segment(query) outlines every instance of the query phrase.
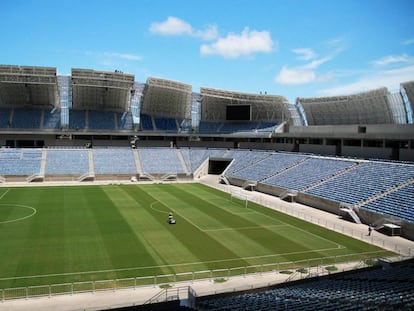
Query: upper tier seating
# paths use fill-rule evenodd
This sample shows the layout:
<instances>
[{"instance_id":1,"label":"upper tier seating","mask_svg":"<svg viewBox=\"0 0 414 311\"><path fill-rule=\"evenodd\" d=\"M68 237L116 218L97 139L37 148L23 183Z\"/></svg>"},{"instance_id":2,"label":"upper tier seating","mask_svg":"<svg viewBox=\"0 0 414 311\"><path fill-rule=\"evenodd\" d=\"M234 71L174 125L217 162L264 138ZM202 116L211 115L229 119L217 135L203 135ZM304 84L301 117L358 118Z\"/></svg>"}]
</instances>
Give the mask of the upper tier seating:
<instances>
[{"instance_id":1,"label":"upper tier seating","mask_svg":"<svg viewBox=\"0 0 414 311\"><path fill-rule=\"evenodd\" d=\"M39 129L41 124L42 110L40 109L20 108L17 108L13 109L13 117L11 123L11 127L16 128L22 128Z\"/></svg>"},{"instance_id":2,"label":"upper tier seating","mask_svg":"<svg viewBox=\"0 0 414 311\"><path fill-rule=\"evenodd\" d=\"M86 128L86 111L84 110L70 110L69 113L69 126L71 129L75 129L77 130Z\"/></svg>"},{"instance_id":3,"label":"upper tier seating","mask_svg":"<svg viewBox=\"0 0 414 311\"><path fill-rule=\"evenodd\" d=\"M199 128L199 133L209 134L210 133L235 133L239 132L248 133L253 132L251 133L260 132L271 132L280 124L276 122L258 122L254 121L244 122L220 122L204 121L200 121Z\"/></svg>"},{"instance_id":4,"label":"upper tier seating","mask_svg":"<svg viewBox=\"0 0 414 311\"><path fill-rule=\"evenodd\" d=\"M118 129L121 130L134 130L133 117L131 112L126 112L124 113L117 113L117 121Z\"/></svg>"},{"instance_id":5,"label":"upper tier seating","mask_svg":"<svg viewBox=\"0 0 414 311\"><path fill-rule=\"evenodd\" d=\"M155 124L156 128L156 130L161 131L167 131L176 132L178 131L176 119L172 118L160 117L154 117Z\"/></svg>"},{"instance_id":6,"label":"upper tier seating","mask_svg":"<svg viewBox=\"0 0 414 311\"><path fill-rule=\"evenodd\" d=\"M229 122L225 122L222 126L219 131L222 133L226 133L243 132L250 132L256 130L258 123L256 122L237 122L233 123Z\"/></svg>"},{"instance_id":7,"label":"upper tier seating","mask_svg":"<svg viewBox=\"0 0 414 311\"><path fill-rule=\"evenodd\" d=\"M60 109L13 108L0 108L0 128L31 129L61 129L61 113ZM69 115L69 126L71 129L82 130L86 129L99 130L131 130L134 128L132 115L130 112L120 113L104 111L70 110Z\"/></svg>"},{"instance_id":8,"label":"upper tier seating","mask_svg":"<svg viewBox=\"0 0 414 311\"><path fill-rule=\"evenodd\" d=\"M280 124L281 123L273 122L260 122L257 128L257 131L260 132L273 132Z\"/></svg>"},{"instance_id":9,"label":"upper tier seating","mask_svg":"<svg viewBox=\"0 0 414 311\"><path fill-rule=\"evenodd\" d=\"M61 111L58 109L53 109L51 110L44 110L43 124L43 128L46 129L59 129L61 125Z\"/></svg>"},{"instance_id":10,"label":"upper tier seating","mask_svg":"<svg viewBox=\"0 0 414 311\"><path fill-rule=\"evenodd\" d=\"M110 130L114 130L115 128L115 114L114 112L106 111L97 111L91 110L89 111L88 112L88 128L91 129L103 130L105 129Z\"/></svg>"},{"instance_id":11,"label":"upper tier seating","mask_svg":"<svg viewBox=\"0 0 414 311\"><path fill-rule=\"evenodd\" d=\"M148 115L142 114L140 119L141 127L142 130L150 130L150 131L154 130L154 129L152 121L152 117Z\"/></svg>"},{"instance_id":12,"label":"upper tier seating","mask_svg":"<svg viewBox=\"0 0 414 311\"><path fill-rule=\"evenodd\" d=\"M217 133L222 125L222 123L220 122L214 122L204 121L200 121L199 128L199 132L202 133L208 134L209 133Z\"/></svg>"},{"instance_id":13,"label":"upper tier seating","mask_svg":"<svg viewBox=\"0 0 414 311\"><path fill-rule=\"evenodd\" d=\"M2 108L4 107L0 108L0 128L7 128L11 125L10 120L11 108Z\"/></svg>"},{"instance_id":14,"label":"upper tier seating","mask_svg":"<svg viewBox=\"0 0 414 311\"><path fill-rule=\"evenodd\" d=\"M94 170L95 174L137 174L137 169L135 161L133 154L133 150L130 148L94 148L93 152Z\"/></svg>"}]
</instances>

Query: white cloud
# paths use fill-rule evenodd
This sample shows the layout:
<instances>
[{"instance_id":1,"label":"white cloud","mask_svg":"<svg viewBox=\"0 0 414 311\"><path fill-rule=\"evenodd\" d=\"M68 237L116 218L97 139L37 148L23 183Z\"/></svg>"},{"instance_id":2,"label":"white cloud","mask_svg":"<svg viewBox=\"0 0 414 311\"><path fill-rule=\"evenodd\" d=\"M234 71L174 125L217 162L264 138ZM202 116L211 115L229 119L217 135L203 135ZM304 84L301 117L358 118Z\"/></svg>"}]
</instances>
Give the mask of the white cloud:
<instances>
[{"instance_id":1,"label":"white cloud","mask_svg":"<svg viewBox=\"0 0 414 311\"><path fill-rule=\"evenodd\" d=\"M312 49L308 48L298 48L293 50L292 49L293 53L300 55L297 57L302 60L309 61L307 60L313 59L317 57L317 55Z\"/></svg>"},{"instance_id":2,"label":"white cloud","mask_svg":"<svg viewBox=\"0 0 414 311\"><path fill-rule=\"evenodd\" d=\"M325 81L331 77L331 75L318 75L315 70L321 65L331 60L331 57L326 57L324 58L316 59L304 65L290 68L283 66L279 73L275 78L275 82L279 84L285 84L289 85L300 84L305 84L313 82L321 81Z\"/></svg>"},{"instance_id":3,"label":"white cloud","mask_svg":"<svg viewBox=\"0 0 414 311\"><path fill-rule=\"evenodd\" d=\"M326 58L322 58L314 60L309 63L304 65L303 67L309 69L316 69L321 65L331 60L333 58L329 57L324 57Z\"/></svg>"},{"instance_id":4,"label":"white cloud","mask_svg":"<svg viewBox=\"0 0 414 311\"><path fill-rule=\"evenodd\" d=\"M257 53L270 53L273 49L274 43L272 40L268 31L262 31L250 30L246 27L240 34L229 33L226 37L220 38L215 42L211 44L203 44L200 49L201 55L219 55L228 58L237 58L243 56L248 56Z\"/></svg>"},{"instance_id":5,"label":"white cloud","mask_svg":"<svg viewBox=\"0 0 414 311\"><path fill-rule=\"evenodd\" d=\"M217 38L218 36L218 30L216 25L210 25L204 30L198 30L194 32L194 36L195 36L207 41L208 40L213 40Z\"/></svg>"},{"instance_id":6,"label":"white cloud","mask_svg":"<svg viewBox=\"0 0 414 311\"><path fill-rule=\"evenodd\" d=\"M304 84L308 83L313 82L316 80L316 73L312 70L304 68L289 68L285 66L281 69L281 70L278 75L275 79L275 82L279 84L287 84L291 85L296 84Z\"/></svg>"},{"instance_id":7,"label":"white cloud","mask_svg":"<svg viewBox=\"0 0 414 311\"><path fill-rule=\"evenodd\" d=\"M402 42L403 45L410 45L414 44L414 38L409 38L411 39L408 39Z\"/></svg>"},{"instance_id":8,"label":"white cloud","mask_svg":"<svg viewBox=\"0 0 414 311\"><path fill-rule=\"evenodd\" d=\"M156 34L168 36L178 36L185 35L199 38L203 40L213 40L217 38L218 34L218 30L216 25L210 25L205 28L207 29L194 29L191 24L183 20L176 17L170 16L165 21L152 23L150 26L150 32Z\"/></svg>"},{"instance_id":9,"label":"white cloud","mask_svg":"<svg viewBox=\"0 0 414 311\"><path fill-rule=\"evenodd\" d=\"M354 82L322 90L318 93L323 96L331 96L351 94L371 90L382 87L387 87L390 91L395 90L399 88L400 83L414 80L414 65L408 66L396 69L379 71L363 76Z\"/></svg>"},{"instance_id":10,"label":"white cloud","mask_svg":"<svg viewBox=\"0 0 414 311\"><path fill-rule=\"evenodd\" d=\"M143 57L138 55L133 54L121 53L106 53L107 55L122 59L134 61L139 61L143 60Z\"/></svg>"},{"instance_id":11,"label":"white cloud","mask_svg":"<svg viewBox=\"0 0 414 311\"><path fill-rule=\"evenodd\" d=\"M404 54L402 55L390 55L374 61L373 63L376 65L381 66L385 66L398 63L406 63L412 61L412 60L408 55Z\"/></svg>"},{"instance_id":12,"label":"white cloud","mask_svg":"<svg viewBox=\"0 0 414 311\"><path fill-rule=\"evenodd\" d=\"M104 58L111 61L111 62L116 60L117 59L121 59L131 61L139 61L143 60L143 57L139 55L130 53L111 52L105 51L85 51L84 54L88 56L96 57L101 59Z\"/></svg>"},{"instance_id":13,"label":"white cloud","mask_svg":"<svg viewBox=\"0 0 414 311\"><path fill-rule=\"evenodd\" d=\"M343 38L336 38L326 43L331 51L324 57L318 57L318 54L311 48L298 48L291 50L294 54L298 55L298 59L308 62L301 65L295 66L293 67L283 66L274 80L278 84L292 85L305 84L316 82L326 82L331 80L335 77L332 72L324 73L320 73L318 70L320 66L332 60L333 58L344 50L343 46Z\"/></svg>"},{"instance_id":14,"label":"white cloud","mask_svg":"<svg viewBox=\"0 0 414 311\"><path fill-rule=\"evenodd\" d=\"M150 27L150 32L157 34L164 35L191 35L193 32L192 26L188 23L176 17L170 16L165 21L152 23Z\"/></svg>"}]
</instances>

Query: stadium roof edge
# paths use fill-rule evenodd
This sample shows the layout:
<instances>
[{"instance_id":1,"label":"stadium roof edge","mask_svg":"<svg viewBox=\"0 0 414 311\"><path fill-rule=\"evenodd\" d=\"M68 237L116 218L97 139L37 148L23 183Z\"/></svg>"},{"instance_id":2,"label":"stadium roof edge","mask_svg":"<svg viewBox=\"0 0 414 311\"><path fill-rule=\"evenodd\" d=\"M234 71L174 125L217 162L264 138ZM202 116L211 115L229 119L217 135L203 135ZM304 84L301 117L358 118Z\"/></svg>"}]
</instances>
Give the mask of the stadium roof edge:
<instances>
[{"instance_id":1,"label":"stadium roof edge","mask_svg":"<svg viewBox=\"0 0 414 311\"><path fill-rule=\"evenodd\" d=\"M234 91L214 88L206 87L200 87L200 94L203 96L209 96L220 97L226 99L241 99L261 101L267 101L276 99L280 101L281 100L288 102L287 98L281 95L264 94L250 93Z\"/></svg>"},{"instance_id":2,"label":"stadium roof edge","mask_svg":"<svg viewBox=\"0 0 414 311\"><path fill-rule=\"evenodd\" d=\"M154 86L165 87L178 90L178 91L187 92L192 92L192 85L190 84L184 83L179 81L167 79L156 77L148 77L146 83L148 85Z\"/></svg>"}]
</instances>

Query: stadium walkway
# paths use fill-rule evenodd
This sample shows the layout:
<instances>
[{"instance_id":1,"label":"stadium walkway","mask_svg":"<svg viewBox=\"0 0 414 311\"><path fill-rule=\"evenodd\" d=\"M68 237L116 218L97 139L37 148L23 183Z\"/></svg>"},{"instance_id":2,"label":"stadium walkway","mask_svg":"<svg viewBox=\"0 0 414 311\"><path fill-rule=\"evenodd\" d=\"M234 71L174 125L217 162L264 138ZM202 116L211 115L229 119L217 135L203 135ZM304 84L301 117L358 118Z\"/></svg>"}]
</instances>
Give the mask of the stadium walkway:
<instances>
[{"instance_id":1,"label":"stadium walkway","mask_svg":"<svg viewBox=\"0 0 414 311\"><path fill-rule=\"evenodd\" d=\"M331 229L377 245L405 256L411 256L414 251L414 242L396 236L391 237L375 232L370 236L367 235L368 229L367 225L353 223L342 220L338 216L295 203L289 203L272 196L259 193L242 190L238 187L219 184L217 176L204 176L200 182L227 192L244 193L252 200L269 207ZM55 296L0 301L0 311L6 310L20 311L31 310L35 311L46 310L66 311L79 310L98 310L142 304L155 295L163 291L157 286L147 286L134 289L122 289L107 291L100 291L70 295L59 295ZM175 283L170 291L183 286L191 286L198 296L244 290L277 284L303 277L299 272L290 275L274 272L268 272L245 276L233 277L222 283L218 283L211 279L189 282ZM343 271L355 268L356 263L337 264L338 271ZM186 295L180 295L180 299L186 299ZM321 274L320 270L315 272Z\"/></svg>"},{"instance_id":2,"label":"stadium walkway","mask_svg":"<svg viewBox=\"0 0 414 311\"><path fill-rule=\"evenodd\" d=\"M3 311L41 311L45 310L64 311L87 310L85 311L100 310L104 310L144 304L149 299L163 291L159 286L146 286L133 289L123 289L104 291L100 291L85 293L79 293L71 295L59 295L48 297L40 297L24 299L7 300L0 303L0 310ZM213 279L209 279L190 282L183 282L174 284L168 291L174 295L176 294L175 288L190 286L198 296L203 296L266 287L281 283L300 279L306 276L296 272L293 274L283 274L275 272L269 272L265 273L259 273L250 275L233 277L222 283L216 283ZM355 268L355 263L349 263L336 265L340 272ZM188 296L186 292L179 292L180 300L186 300ZM321 271L315 271L319 268L314 268L314 271L310 270L312 274L317 273L321 274Z\"/></svg>"}]
</instances>

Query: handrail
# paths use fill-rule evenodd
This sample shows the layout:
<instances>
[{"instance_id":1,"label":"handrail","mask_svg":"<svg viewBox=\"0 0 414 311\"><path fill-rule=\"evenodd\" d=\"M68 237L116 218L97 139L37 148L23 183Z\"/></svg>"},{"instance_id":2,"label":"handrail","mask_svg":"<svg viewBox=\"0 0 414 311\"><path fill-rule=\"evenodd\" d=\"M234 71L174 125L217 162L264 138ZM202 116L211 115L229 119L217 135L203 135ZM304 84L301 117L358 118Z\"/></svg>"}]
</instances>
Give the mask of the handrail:
<instances>
[{"instance_id":1,"label":"handrail","mask_svg":"<svg viewBox=\"0 0 414 311\"><path fill-rule=\"evenodd\" d=\"M230 277L232 271L238 270L245 271L237 275L253 275L258 273L279 271L296 269L300 267L323 267L324 264L321 265L321 260L326 259L325 265L331 265L332 261L337 264L341 262L355 262L352 257L356 254L326 257L309 260L303 260L291 262L283 262L234 268L177 273L179 274L162 275L111 280L102 280L55 284L14 288L8 288L0 289L0 302L9 299L34 297L43 296L50 296L58 294L72 294L80 292L95 292L98 284L101 289L109 289L135 288L138 286L146 286L165 283L166 277L171 277L170 281L177 284L177 277L181 277L185 276L189 278L180 278L180 282L186 281L192 282L196 279L214 279L218 272L221 277L226 270L226 278ZM360 268L361 264L364 265L366 263L358 261L358 266L352 266L353 269ZM2 278L0 281L9 281L14 278ZM338 261L339 259L350 256L349 260ZM177 292L177 287L167 290L167 291ZM371 257L374 259L382 258L379 253L377 257ZM201 275L204 277L194 278L197 274ZM109 285L107 288L100 287L104 284ZM291 276L287 279L291 279L295 276ZM164 280L164 282L160 283L159 280ZM377 252L367 252L372 254ZM184 288L184 285L179 288Z\"/></svg>"},{"instance_id":2,"label":"handrail","mask_svg":"<svg viewBox=\"0 0 414 311\"><path fill-rule=\"evenodd\" d=\"M180 292L185 289L188 294L190 287L191 286L179 286L181 287L170 288L166 288L162 290L144 302L144 305L147 304L170 301L174 300L178 300L180 297ZM157 300L161 297L165 295L165 298L161 300ZM168 295L169 291L173 293L173 295Z\"/></svg>"}]
</instances>

